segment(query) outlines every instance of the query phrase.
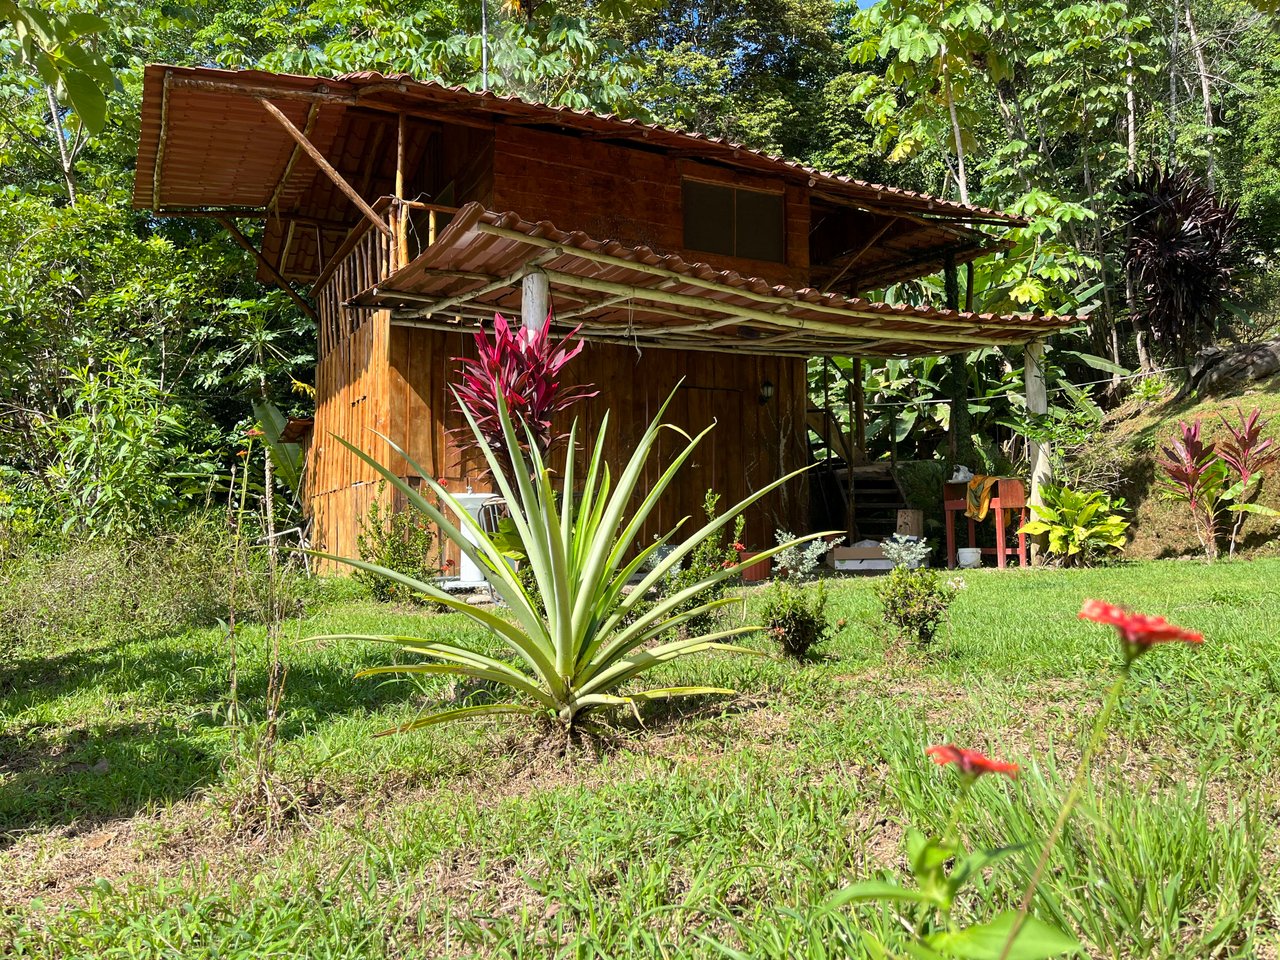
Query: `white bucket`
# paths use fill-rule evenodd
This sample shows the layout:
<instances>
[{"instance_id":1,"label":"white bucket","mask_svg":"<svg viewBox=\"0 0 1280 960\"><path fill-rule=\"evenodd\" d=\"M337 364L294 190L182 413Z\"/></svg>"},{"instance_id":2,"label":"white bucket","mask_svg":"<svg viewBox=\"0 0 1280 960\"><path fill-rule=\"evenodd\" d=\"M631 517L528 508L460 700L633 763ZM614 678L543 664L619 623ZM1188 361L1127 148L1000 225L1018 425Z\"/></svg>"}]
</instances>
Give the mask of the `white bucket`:
<instances>
[{"instance_id":1,"label":"white bucket","mask_svg":"<svg viewBox=\"0 0 1280 960\"><path fill-rule=\"evenodd\" d=\"M981 566L981 548L961 548L957 550L957 562L959 567L963 569L975 569Z\"/></svg>"}]
</instances>

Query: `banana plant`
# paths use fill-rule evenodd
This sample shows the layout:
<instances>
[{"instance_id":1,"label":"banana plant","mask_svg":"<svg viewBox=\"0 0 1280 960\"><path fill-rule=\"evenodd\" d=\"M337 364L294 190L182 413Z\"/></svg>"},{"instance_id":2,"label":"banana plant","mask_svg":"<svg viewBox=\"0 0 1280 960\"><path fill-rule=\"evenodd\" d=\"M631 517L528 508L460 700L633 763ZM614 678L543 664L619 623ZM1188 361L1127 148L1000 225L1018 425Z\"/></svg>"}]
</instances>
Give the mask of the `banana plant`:
<instances>
[{"instance_id":1,"label":"banana plant","mask_svg":"<svg viewBox=\"0 0 1280 960\"><path fill-rule=\"evenodd\" d=\"M666 686L636 690L629 686L657 667L683 657L715 651L748 654L760 652L725 641L761 629L747 624L696 636L678 636L678 627L736 600L725 598L687 605L714 584L737 574L745 564L731 565L652 603L647 597L696 547L752 504L808 468L794 471L757 491L680 541L678 526L634 554L631 550L657 503L712 426L693 436L661 421L674 392L641 437L615 484L604 454L609 419L606 413L582 477L580 493L572 455L565 457L562 492L554 490L551 471L527 427L515 423L500 396L498 409L506 448L495 452L465 404L461 408L507 504L536 585L527 589L509 565L503 543L482 528L457 500L393 442L392 447L417 472L434 501L348 442L344 444L396 488L471 559L510 611L509 617L468 604L437 586L364 561L332 556L327 558L397 581L479 624L504 644L510 656L489 656L446 637L342 636L391 643L426 661L371 668L357 674L365 677L392 674L466 677L506 687L515 697L505 702L459 707L422 716L383 733L404 732L454 720L509 714L549 718L568 731L596 708L623 705L636 709L648 700L735 692L720 687ZM638 491L648 461L662 429L674 430L686 439L685 446L648 490ZM788 541L754 556L750 563L825 535L820 533ZM568 450L576 450L577 421L569 432ZM533 589L541 595L546 616L540 615ZM639 577L630 594L623 588Z\"/></svg>"}]
</instances>

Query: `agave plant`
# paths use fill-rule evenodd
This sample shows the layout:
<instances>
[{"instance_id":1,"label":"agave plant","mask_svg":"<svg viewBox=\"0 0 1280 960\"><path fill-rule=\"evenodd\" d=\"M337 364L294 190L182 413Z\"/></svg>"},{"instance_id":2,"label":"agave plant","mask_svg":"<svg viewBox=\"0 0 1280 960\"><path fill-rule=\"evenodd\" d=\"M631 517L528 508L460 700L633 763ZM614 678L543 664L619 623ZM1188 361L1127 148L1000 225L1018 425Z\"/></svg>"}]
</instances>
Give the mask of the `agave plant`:
<instances>
[{"instance_id":1,"label":"agave plant","mask_svg":"<svg viewBox=\"0 0 1280 960\"><path fill-rule=\"evenodd\" d=\"M608 419L606 414L577 491L573 455L566 458L561 492L557 492L532 426L516 425L500 393L495 402L504 445L496 451L485 440L484 428L464 403L463 412L511 513L547 613L540 617L536 600L509 565L500 546L447 491L401 451L440 506L349 443L347 447L373 467L478 565L491 587L510 609L510 618L471 605L436 586L366 562L337 557L333 559L397 581L480 624L505 645L511 657L489 656L445 637L362 636L357 639L389 642L429 662L377 667L362 671L360 677L393 674L461 676L498 684L517 696L509 701L449 709L418 718L385 733L403 732L451 720L501 714L544 716L571 730L589 710L612 705L637 706L647 700L734 692L719 687L671 686L634 690L627 686L662 664L707 651L757 653L723 641L761 628L743 625L696 636L680 636L678 627L735 600L727 597L688 605L714 584L738 573L744 564L722 567L652 604L645 595L698 546L751 504L804 470L795 471L762 488L677 543L678 527L632 555L631 548L661 497L711 427L692 437L680 431L687 443L648 491L638 489L661 429L669 397L614 483L604 456ZM823 535L814 534L762 552L767 556ZM646 571L629 595L623 588L642 571ZM575 449L577 422L568 433L570 451Z\"/></svg>"},{"instance_id":2,"label":"agave plant","mask_svg":"<svg viewBox=\"0 0 1280 960\"><path fill-rule=\"evenodd\" d=\"M512 417L528 429L529 443L545 456L558 438L553 432L553 418L576 402L596 395L597 391L588 386L563 388L558 379L561 369L583 349L582 342L573 343L576 328L558 342L551 340L552 317L538 329L522 326L513 327L501 314L495 314L492 341L481 328L475 335L477 358L459 358L461 383L457 390L458 401L473 415L479 430L469 436L465 430L461 438L463 446L479 448L482 444L499 453L499 462L506 471L511 467L503 453L505 440L499 409L504 404Z\"/></svg>"}]
</instances>

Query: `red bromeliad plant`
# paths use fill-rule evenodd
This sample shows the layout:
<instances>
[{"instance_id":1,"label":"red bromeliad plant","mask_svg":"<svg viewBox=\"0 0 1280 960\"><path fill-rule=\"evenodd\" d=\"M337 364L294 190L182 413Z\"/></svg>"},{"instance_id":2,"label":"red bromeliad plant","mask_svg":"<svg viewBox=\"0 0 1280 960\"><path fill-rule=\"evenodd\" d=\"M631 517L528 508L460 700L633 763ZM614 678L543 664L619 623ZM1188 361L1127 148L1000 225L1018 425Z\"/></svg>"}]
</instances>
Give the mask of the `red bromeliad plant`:
<instances>
[{"instance_id":1,"label":"red bromeliad plant","mask_svg":"<svg viewBox=\"0 0 1280 960\"><path fill-rule=\"evenodd\" d=\"M582 351L583 342L574 342L578 327L557 342L551 338L552 315L539 329L512 325L500 314L495 314L492 341L481 328L475 335L477 358L459 358L461 383L456 389L457 397L478 425L478 432L491 451L501 454L506 447L499 411L498 396L502 398L513 422L525 425L540 455L545 456L562 436L554 433L553 420L575 402L598 394L590 385L564 388L559 379L565 365ZM459 434L466 446L477 448L480 442L469 429Z\"/></svg>"},{"instance_id":2,"label":"red bromeliad plant","mask_svg":"<svg viewBox=\"0 0 1280 960\"><path fill-rule=\"evenodd\" d=\"M1042 848L1017 908L1001 912L991 920L962 925L951 914L961 889L1001 860L1026 848L1024 844L969 851L962 841L957 826L968 797L979 779L990 773L1016 779L1019 766L950 743L931 746L925 752L938 766L954 766L959 773L960 789L940 838L929 836L915 828L908 829L905 840L908 863L916 882L915 888L878 880L858 882L836 893L828 902L829 909L860 901L902 903L913 908L897 918L912 938L907 954L919 957L1012 960L1038 960L1080 952L1077 939L1030 914L1031 904L1066 825L1084 793L1094 759L1136 660L1158 645L1171 643L1202 644L1203 634L1171 624L1162 617L1137 613L1099 600L1086 600L1078 617L1117 629L1121 653L1116 677L1098 713L1072 783ZM872 956L898 955L866 931L861 935Z\"/></svg>"}]
</instances>

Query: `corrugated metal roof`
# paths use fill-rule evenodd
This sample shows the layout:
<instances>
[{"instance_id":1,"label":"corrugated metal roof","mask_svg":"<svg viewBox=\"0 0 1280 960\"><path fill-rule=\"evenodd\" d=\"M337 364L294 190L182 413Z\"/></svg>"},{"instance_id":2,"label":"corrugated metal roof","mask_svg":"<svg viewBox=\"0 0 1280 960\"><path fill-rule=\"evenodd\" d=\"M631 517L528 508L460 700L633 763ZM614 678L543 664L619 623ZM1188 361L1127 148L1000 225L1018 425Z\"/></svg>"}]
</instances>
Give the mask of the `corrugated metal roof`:
<instances>
[{"instance_id":1,"label":"corrugated metal roof","mask_svg":"<svg viewBox=\"0 0 1280 960\"><path fill-rule=\"evenodd\" d=\"M238 90L276 91L283 96L318 96L335 105L396 107L431 106L461 113L463 108L483 114L625 138L639 137L652 144L692 151L701 156L741 167L814 180L813 185L867 204L964 221L998 221L1011 224L1025 223L1022 218L1003 212L819 170L727 140L584 110L527 102L516 97L414 80L408 76L361 72L330 78L157 64L146 68L138 166L134 197L134 206L261 205L283 168L293 143ZM174 80L189 87L198 83L205 96L170 110ZM218 165L227 166L239 183L225 183L219 178ZM300 127L305 109L295 104L289 115ZM202 193L191 177L206 176ZM219 103L213 96L220 88L229 99ZM225 142L233 123L235 144ZM174 129L182 129L190 138L176 136ZM242 166L227 163L239 156ZM173 152L161 139L174 143Z\"/></svg>"},{"instance_id":2,"label":"corrugated metal roof","mask_svg":"<svg viewBox=\"0 0 1280 960\"><path fill-rule=\"evenodd\" d=\"M894 305L807 288L794 289L649 249L596 240L579 231L563 231L548 221L528 222L512 212L495 212L471 203L461 209L431 247L406 266L351 301L353 307L390 307L397 323L446 327L473 324L499 310L520 311L520 275L533 268L548 273L559 323L583 323L583 336L592 339L687 349L736 350L777 355L853 354L895 356L942 354L984 345L1017 345L1079 323L1075 316L976 313L910 305Z\"/></svg>"}]
</instances>

